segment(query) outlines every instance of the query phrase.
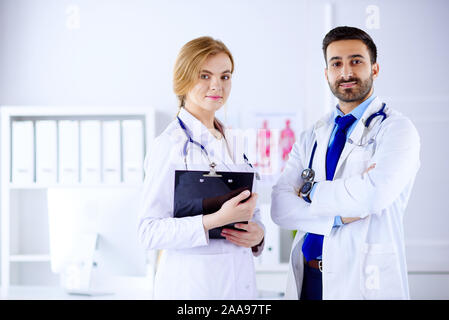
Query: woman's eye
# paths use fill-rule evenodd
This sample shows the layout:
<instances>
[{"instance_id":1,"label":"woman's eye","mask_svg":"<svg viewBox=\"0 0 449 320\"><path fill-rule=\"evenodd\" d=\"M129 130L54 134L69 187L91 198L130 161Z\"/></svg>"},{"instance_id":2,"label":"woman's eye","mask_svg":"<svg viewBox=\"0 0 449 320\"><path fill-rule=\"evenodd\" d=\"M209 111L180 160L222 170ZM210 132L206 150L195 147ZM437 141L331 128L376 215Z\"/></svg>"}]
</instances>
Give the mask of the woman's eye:
<instances>
[{"instance_id":1,"label":"woman's eye","mask_svg":"<svg viewBox=\"0 0 449 320\"><path fill-rule=\"evenodd\" d=\"M209 75L205 74L201 74L200 77L202 79L209 79Z\"/></svg>"},{"instance_id":2,"label":"woman's eye","mask_svg":"<svg viewBox=\"0 0 449 320\"><path fill-rule=\"evenodd\" d=\"M360 64L361 62L361 60L353 60L352 63L355 64Z\"/></svg>"}]
</instances>

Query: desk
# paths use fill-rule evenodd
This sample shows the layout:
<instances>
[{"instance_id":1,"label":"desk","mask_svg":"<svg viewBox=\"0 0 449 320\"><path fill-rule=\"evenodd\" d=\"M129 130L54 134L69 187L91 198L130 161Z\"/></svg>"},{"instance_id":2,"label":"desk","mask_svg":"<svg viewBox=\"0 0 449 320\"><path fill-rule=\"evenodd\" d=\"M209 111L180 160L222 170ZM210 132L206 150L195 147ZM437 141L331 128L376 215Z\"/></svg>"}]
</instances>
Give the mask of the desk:
<instances>
[{"instance_id":1,"label":"desk","mask_svg":"<svg viewBox=\"0 0 449 320\"><path fill-rule=\"evenodd\" d=\"M117 292L112 294L96 295L90 296L86 295L68 294L63 288L46 286L10 286L8 295L5 299L12 300L146 300L151 299L151 294L150 290L146 291L125 291Z\"/></svg>"},{"instance_id":2,"label":"desk","mask_svg":"<svg viewBox=\"0 0 449 320\"><path fill-rule=\"evenodd\" d=\"M40 286L11 286L9 291L8 300L147 300L151 299L151 292L139 291L141 292L135 291L133 292L129 291L125 291L104 295L94 295L94 296L70 294L60 287ZM278 292L266 290L260 290L258 300L279 300L284 298Z\"/></svg>"}]
</instances>

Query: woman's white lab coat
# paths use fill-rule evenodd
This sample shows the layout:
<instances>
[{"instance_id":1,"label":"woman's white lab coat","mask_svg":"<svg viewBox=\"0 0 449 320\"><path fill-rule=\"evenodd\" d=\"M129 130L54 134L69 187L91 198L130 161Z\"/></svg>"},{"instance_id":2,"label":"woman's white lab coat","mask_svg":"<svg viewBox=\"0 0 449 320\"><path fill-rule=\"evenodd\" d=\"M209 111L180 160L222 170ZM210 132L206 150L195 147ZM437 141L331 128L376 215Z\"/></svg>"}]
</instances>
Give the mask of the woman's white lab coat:
<instances>
[{"instance_id":1,"label":"woman's white lab coat","mask_svg":"<svg viewBox=\"0 0 449 320\"><path fill-rule=\"evenodd\" d=\"M204 229L201 215L191 217L173 218L174 184L175 170L186 170L183 149L187 139L176 118L168 126L162 134L156 138L152 146L148 151L149 156L145 162L145 177L142 206L138 230L141 241L147 249L163 249L155 277L154 299L255 299L257 295L253 255L259 255L264 247L262 243L253 254L251 248L240 247L222 239L210 239ZM226 146L224 139L217 140L203 124L182 107L179 116L191 132L193 139L205 147L211 160L217 164L216 171L254 171L243 160L243 154L232 145ZM209 170L209 161L198 146L188 143L187 164L189 170ZM257 206L252 219L261 225L259 210ZM235 141L228 130L226 134L228 143Z\"/></svg>"},{"instance_id":2,"label":"woman's white lab coat","mask_svg":"<svg viewBox=\"0 0 449 320\"><path fill-rule=\"evenodd\" d=\"M298 230L291 251L286 298L293 299L300 297L303 275L303 255L301 249L305 234L309 232L324 235L322 260L323 299L409 299L409 293L404 242L403 217L415 177L420 164L419 159L420 142L418 133L412 123L398 112L386 107L387 118L381 123L381 117L375 118L364 135L364 124L368 116L378 111L383 104L377 97L371 103L349 137L354 142L346 144L336 168L334 181L326 181L325 156L334 121L332 113L317 122L312 129L304 132L294 145L287 164L277 184L273 187L271 215L273 220L283 228ZM297 196L297 192L303 182L300 176L303 169L308 167L310 157L315 140L317 144L313 165L318 183L310 205ZM333 228L334 216L349 217L361 217L359 221ZM362 174L373 162L377 166L366 174Z\"/></svg>"}]
</instances>

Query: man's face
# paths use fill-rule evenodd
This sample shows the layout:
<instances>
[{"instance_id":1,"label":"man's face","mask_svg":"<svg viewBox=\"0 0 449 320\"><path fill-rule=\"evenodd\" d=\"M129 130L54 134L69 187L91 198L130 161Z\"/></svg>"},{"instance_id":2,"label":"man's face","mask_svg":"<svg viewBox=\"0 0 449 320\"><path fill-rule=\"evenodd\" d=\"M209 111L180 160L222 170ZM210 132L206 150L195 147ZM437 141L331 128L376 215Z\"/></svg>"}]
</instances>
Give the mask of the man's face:
<instances>
[{"instance_id":1,"label":"man's face","mask_svg":"<svg viewBox=\"0 0 449 320\"><path fill-rule=\"evenodd\" d=\"M377 77L379 71L379 67L377 63L371 64L369 52L367 47L361 40L339 40L329 44L326 51L327 55L327 67L325 70L325 75L332 93L341 101L346 102L354 102L363 101L372 91L373 80Z\"/></svg>"}]
</instances>

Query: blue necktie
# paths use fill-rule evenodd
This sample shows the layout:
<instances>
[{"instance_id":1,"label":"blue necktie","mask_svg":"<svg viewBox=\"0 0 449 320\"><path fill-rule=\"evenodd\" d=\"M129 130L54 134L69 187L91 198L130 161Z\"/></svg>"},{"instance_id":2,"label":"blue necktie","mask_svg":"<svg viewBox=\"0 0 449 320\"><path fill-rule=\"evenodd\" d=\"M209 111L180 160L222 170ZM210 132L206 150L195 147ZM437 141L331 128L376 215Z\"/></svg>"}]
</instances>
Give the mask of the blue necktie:
<instances>
[{"instance_id":1,"label":"blue necktie","mask_svg":"<svg viewBox=\"0 0 449 320\"><path fill-rule=\"evenodd\" d=\"M349 127L353 124L356 119L353 115L350 114L343 117L337 116L335 121L337 128L334 138L331 144L329 145L326 156L326 180L333 180L336 167L342 151L346 142L346 134ZM303 253L307 261L313 260L322 255L323 236L318 234L308 233L302 247Z\"/></svg>"}]
</instances>

